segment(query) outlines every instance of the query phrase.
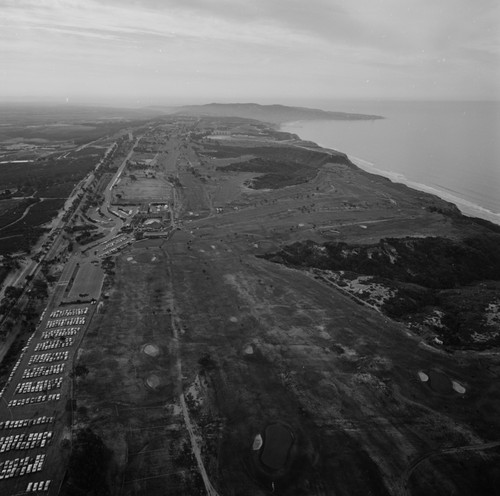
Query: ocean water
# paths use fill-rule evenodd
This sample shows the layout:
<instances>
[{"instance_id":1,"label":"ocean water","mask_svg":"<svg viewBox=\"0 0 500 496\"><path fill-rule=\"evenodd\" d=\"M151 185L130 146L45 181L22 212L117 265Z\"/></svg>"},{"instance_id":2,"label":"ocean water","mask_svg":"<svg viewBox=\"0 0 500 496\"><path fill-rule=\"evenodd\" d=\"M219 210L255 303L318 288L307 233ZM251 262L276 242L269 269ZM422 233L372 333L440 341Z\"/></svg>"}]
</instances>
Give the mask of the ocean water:
<instances>
[{"instance_id":1,"label":"ocean water","mask_svg":"<svg viewBox=\"0 0 500 496\"><path fill-rule=\"evenodd\" d=\"M345 152L356 165L368 171L380 174L393 180L437 195L456 204L464 214L483 218L500 225L500 102L328 102L321 104L321 109L380 115L385 119L362 121L299 121L283 125L282 130L298 134L302 139L314 141L322 146Z\"/></svg>"}]
</instances>

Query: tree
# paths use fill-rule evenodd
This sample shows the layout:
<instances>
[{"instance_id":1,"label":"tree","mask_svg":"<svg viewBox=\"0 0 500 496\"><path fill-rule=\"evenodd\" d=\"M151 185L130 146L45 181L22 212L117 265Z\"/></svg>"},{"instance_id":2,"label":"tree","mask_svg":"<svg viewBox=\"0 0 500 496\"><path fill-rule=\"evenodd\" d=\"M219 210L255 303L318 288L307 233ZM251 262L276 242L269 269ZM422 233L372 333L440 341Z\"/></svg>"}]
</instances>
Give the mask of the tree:
<instances>
[{"instance_id":1,"label":"tree","mask_svg":"<svg viewBox=\"0 0 500 496\"><path fill-rule=\"evenodd\" d=\"M48 296L48 286L46 281L42 279L35 279L33 283L33 294L35 298L44 298Z\"/></svg>"},{"instance_id":2,"label":"tree","mask_svg":"<svg viewBox=\"0 0 500 496\"><path fill-rule=\"evenodd\" d=\"M105 496L109 495L109 489L106 480L106 476L112 452L104 443L100 437L89 428L86 428L79 431L76 435L69 463L68 474L68 481L61 493L68 496L77 494L99 496Z\"/></svg>"},{"instance_id":3,"label":"tree","mask_svg":"<svg viewBox=\"0 0 500 496\"><path fill-rule=\"evenodd\" d=\"M14 286L7 286L4 293L5 298L13 300L18 298L22 293L22 289Z\"/></svg>"},{"instance_id":4,"label":"tree","mask_svg":"<svg viewBox=\"0 0 500 496\"><path fill-rule=\"evenodd\" d=\"M79 364L75 366L73 376L78 377L85 377L89 372L88 368L84 365L83 364Z\"/></svg>"}]
</instances>

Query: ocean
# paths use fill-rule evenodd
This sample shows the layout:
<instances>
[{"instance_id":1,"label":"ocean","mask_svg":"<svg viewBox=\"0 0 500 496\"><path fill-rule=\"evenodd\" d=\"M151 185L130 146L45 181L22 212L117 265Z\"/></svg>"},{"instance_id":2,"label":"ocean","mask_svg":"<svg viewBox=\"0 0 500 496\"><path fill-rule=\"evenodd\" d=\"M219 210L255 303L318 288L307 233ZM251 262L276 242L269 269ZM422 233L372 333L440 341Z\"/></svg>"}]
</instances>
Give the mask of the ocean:
<instances>
[{"instance_id":1,"label":"ocean","mask_svg":"<svg viewBox=\"0 0 500 496\"><path fill-rule=\"evenodd\" d=\"M500 225L500 102L384 102L380 101L352 102L324 102L321 109L379 115L385 119L362 121L301 121L284 124L280 129L299 135L301 139L313 141L326 148L331 148L346 153L353 162L361 168L387 177L393 181L403 183L414 188L432 193L456 204L464 214L483 218Z\"/></svg>"}]
</instances>

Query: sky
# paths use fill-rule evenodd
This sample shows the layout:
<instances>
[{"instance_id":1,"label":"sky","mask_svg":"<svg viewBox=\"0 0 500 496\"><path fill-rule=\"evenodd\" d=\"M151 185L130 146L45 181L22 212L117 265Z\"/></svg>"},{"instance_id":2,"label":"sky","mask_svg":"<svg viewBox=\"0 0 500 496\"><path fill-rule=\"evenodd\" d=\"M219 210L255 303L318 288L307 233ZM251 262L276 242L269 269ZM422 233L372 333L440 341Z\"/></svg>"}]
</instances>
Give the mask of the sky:
<instances>
[{"instance_id":1,"label":"sky","mask_svg":"<svg viewBox=\"0 0 500 496\"><path fill-rule=\"evenodd\" d=\"M36 100L77 103L144 105L246 101L289 104L349 99L468 100L500 100L500 2L495 0L119 0L0 0L0 101Z\"/></svg>"}]
</instances>

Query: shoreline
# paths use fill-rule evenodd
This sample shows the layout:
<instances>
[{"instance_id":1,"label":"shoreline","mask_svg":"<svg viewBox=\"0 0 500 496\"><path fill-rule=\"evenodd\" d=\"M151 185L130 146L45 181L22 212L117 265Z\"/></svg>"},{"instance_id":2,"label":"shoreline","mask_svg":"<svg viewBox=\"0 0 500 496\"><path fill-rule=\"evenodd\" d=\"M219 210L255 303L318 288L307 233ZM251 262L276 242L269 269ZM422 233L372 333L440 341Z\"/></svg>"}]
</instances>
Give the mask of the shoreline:
<instances>
[{"instance_id":1,"label":"shoreline","mask_svg":"<svg viewBox=\"0 0 500 496\"><path fill-rule=\"evenodd\" d=\"M355 165L364 171L384 177L395 183L402 184L416 190L435 195L443 200L453 203L460 211L465 216L480 218L500 226L500 213L496 213L444 190L435 187L409 180L402 173L393 172L377 168L375 164L365 159L344 152L310 139L304 139L296 129L292 131L303 140L313 142L323 149L338 152L345 153L350 161ZM279 130L284 132L293 133L287 128L295 127L303 121L294 121L280 124Z\"/></svg>"},{"instance_id":2,"label":"shoreline","mask_svg":"<svg viewBox=\"0 0 500 496\"><path fill-rule=\"evenodd\" d=\"M478 205L468 201L453 194L437 188L409 180L402 174L379 169L372 163L364 159L347 154L350 161L354 164L367 172L376 174L387 178L393 182L405 185L413 189L434 195L457 206L461 213L467 216L476 217L486 220L500 226L500 213L496 213Z\"/></svg>"}]
</instances>

